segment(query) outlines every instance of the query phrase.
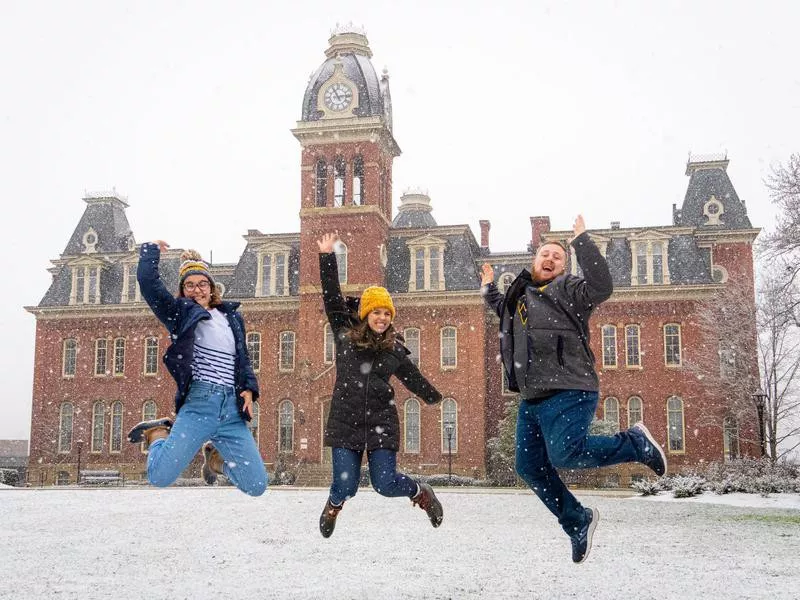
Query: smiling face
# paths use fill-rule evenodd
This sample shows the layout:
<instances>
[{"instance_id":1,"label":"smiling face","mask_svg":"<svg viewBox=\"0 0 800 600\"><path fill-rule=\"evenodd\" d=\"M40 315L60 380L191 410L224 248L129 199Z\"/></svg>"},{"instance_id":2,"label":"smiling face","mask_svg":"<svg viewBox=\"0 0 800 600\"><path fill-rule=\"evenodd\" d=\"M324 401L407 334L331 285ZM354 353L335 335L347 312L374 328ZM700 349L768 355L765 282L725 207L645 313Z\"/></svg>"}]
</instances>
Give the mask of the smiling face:
<instances>
[{"instance_id":1,"label":"smiling face","mask_svg":"<svg viewBox=\"0 0 800 600\"><path fill-rule=\"evenodd\" d=\"M378 307L367 314L367 322L370 329L377 334L382 334L387 330L392 321L392 314L387 308Z\"/></svg>"},{"instance_id":2,"label":"smiling face","mask_svg":"<svg viewBox=\"0 0 800 600\"><path fill-rule=\"evenodd\" d=\"M203 275L197 274L187 276L182 285L183 296L191 299L204 308L208 309L210 305L212 294L211 284L208 278Z\"/></svg>"},{"instance_id":3,"label":"smiling face","mask_svg":"<svg viewBox=\"0 0 800 600\"><path fill-rule=\"evenodd\" d=\"M559 244L548 243L539 248L533 262L533 280L539 283L546 283L554 279L565 271L566 263L566 255L564 250Z\"/></svg>"}]
</instances>

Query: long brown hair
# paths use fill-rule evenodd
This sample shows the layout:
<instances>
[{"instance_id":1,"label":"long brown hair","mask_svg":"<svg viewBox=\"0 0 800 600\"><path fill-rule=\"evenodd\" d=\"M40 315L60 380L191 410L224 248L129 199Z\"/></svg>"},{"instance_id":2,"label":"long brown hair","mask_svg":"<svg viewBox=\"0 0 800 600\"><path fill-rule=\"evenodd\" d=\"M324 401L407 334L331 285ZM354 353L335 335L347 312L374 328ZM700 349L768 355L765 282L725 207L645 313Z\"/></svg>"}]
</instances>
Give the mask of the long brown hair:
<instances>
[{"instance_id":1,"label":"long brown hair","mask_svg":"<svg viewBox=\"0 0 800 600\"><path fill-rule=\"evenodd\" d=\"M369 326L367 318L359 321L348 330L347 335L354 344L360 348L367 348L376 351L390 350L394 348L396 338L397 334L392 323L390 324L386 331L380 334L375 333Z\"/></svg>"}]
</instances>

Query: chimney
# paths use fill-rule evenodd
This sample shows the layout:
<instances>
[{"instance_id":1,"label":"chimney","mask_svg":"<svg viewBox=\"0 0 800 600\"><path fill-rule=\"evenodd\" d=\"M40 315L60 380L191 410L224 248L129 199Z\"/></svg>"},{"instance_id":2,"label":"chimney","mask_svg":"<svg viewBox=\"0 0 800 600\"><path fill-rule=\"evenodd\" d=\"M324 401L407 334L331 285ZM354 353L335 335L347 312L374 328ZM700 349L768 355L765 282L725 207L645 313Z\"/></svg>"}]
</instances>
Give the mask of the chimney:
<instances>
[{"instance_id":1,"label":"chimney","mask_svg":"<svg viewBox=\"0 0 800 600\"><path fill-rule=\"evenodd\" d=\"M532 251L535 251L540 246L542 239L542 235L550 231L550 220L549 216L535 216L530 218L532 230L531 247Z\"/></svg>"},{"instance_id":2,"label":"chimney","mask_svg":"<svg viewBox=\"0 0 800 600\"><path fill-rule=\"evenodd\" d=\"M490 220L480 220L479 223L480 224L481 238L480 244L482 249L489 249L489 240Z\"/></svg>"}]
</instances>

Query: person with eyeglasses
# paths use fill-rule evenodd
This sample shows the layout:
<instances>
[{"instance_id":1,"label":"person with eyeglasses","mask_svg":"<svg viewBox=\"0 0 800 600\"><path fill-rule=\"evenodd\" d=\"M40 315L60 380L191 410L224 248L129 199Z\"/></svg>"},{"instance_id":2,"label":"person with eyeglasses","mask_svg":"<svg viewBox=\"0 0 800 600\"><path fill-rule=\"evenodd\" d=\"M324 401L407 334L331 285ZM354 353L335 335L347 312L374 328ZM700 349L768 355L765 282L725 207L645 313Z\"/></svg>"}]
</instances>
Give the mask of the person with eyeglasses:
<instances>
[{"instance_id":1,"label":"person with eyeglasses","mask_svg":"<svg viewBox=\"0 0 800 600\"><path fill-rule=\"evenodd\" d=\"M246 348L244 320L238 310L240 303L222 300L211 275L209 266L195 250L186 250L181 255L178 297L169 292L159 275L160 256L169 246L165 241L159 240L141 245L137 276L142 295L155 315L169 331L172 342L162 359L177 385L175 400L175 420L164 418L139 422L127 435L131 443L145 442L149 449L147 472L149 483L159 487L166 487L175 481L202 447L204 461L201 475L210 486L223 474L242 491L252 496L259 496L266 490L268 478L261 455L247 424L253 414L253 402L259 397L259 388Z\"/></svg>"}]
</instances>

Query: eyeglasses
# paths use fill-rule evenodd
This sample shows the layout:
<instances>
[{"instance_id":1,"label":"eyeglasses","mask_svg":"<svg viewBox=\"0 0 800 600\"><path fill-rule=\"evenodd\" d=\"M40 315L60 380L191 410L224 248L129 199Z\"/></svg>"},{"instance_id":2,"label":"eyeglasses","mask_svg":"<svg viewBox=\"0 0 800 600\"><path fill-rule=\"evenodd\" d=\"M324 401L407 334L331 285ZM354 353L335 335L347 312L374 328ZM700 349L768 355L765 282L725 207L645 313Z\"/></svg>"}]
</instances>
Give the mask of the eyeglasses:
<instances>
[{"instance_id":1,"label":"eyeglasses","mask_svg":"<svg viewBox=\"0 0 800 600\"><path fill-rule=\"evenodd\" d=\"M192 292L194 289L206 290L210 288L210 281L204 280L197 283L191 282L187 282L183 284L184 290Z\"/></svg>"}]
</instances>

